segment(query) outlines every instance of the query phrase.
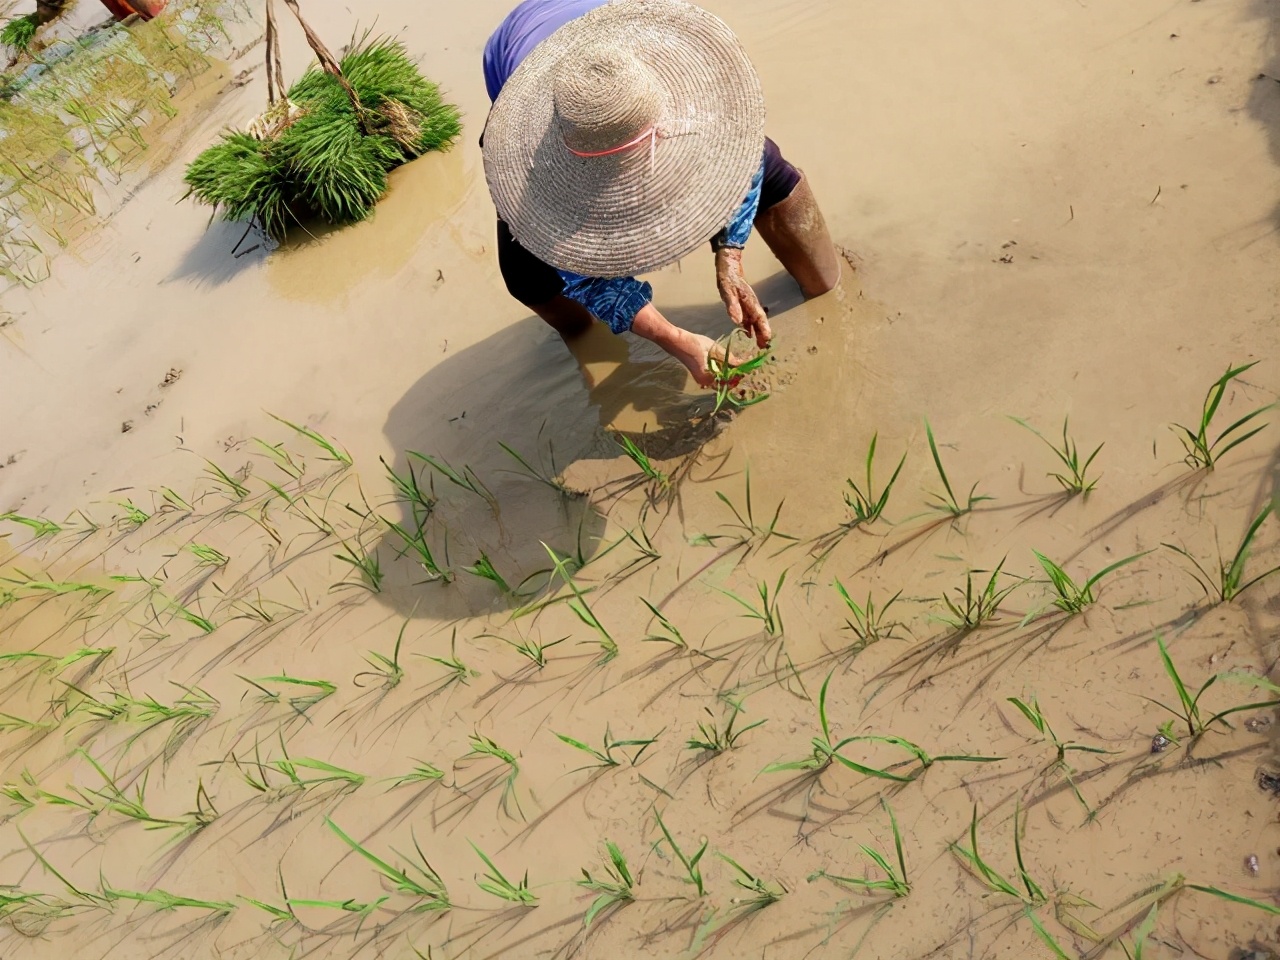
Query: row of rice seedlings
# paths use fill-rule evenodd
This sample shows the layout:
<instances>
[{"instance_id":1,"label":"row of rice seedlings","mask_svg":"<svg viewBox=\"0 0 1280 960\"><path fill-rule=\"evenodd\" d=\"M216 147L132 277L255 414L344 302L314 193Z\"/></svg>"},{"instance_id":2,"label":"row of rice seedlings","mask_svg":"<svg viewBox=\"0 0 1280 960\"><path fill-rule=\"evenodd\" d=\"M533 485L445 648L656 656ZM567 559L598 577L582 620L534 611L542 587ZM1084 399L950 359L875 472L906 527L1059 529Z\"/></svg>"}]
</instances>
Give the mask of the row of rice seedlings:
<instances>
[{"instance_id":1,"label":"row of rice seedlings","mask_svg":"<svg viewBox=\"0 0 1280 960\"><path fill-rule=\"evenodd\" d=\"M911 893L911 887L904 855L902 838L898 823L891 807L882 796L880 802L890 821L896 855L897 869L892 866L887 857L875 849L864 844L859 844L860 849L884 874L885 879L873 879L850 877L833 874L824 869L811 874L807 880L811 883L819 879L828 879L840 885L866 893L886 892L895 899L905 897Z\"/></svg>"},{"instance_id":2,"label":"row of rice seedlings","mask_svg":"<svg viewBox=\"0 0 1280 960\"><path fill-rule=\"evenodd\" d=\"M1223 559L1219 553L1216 573L1212 574L1189 552L1183 548L1167 543L1162 545L1189 560L1195 568L1194 578L1210 600L1220 603L1229 603L1242 593L1262 580L1280 572L1280 564L1249 579L1245 578L1245 568L1256 536L1262 524L1273 511L1274 505L1269 502L1252 522L1229 562Z\"/></svg>"},{"instance_id":3,"label":"row of rice seedlings","mask_svg":"<svg viewBox=\"0 0 1280 960\"><path fill-rule=\"evenodd\" d=\"M623 757L633 766L637 764L648 748L658 741L662 732L650 738L617 740L613 737L610 729L607 725L601 748L595 748L582 741L554 731L551 732L565 744L592 757L594 762L570 771L574 773L587 769L617 767L623 762L613 752L636 748L634 754L627 756L624 752Z\"/></svg>"},{"instance_id":4,"label":"row of rice seedlings","mask_svg":"<svg viewBox=\"0 0 1280 960\"><path fill-rule=\"evenodd\" d=\"M743 598L734 592L724 589L718 589L721 593L733 600L747 612L740 615L745 618L758 620L767 634L771 636L780 636L784 630L783 618L779 605L780 595L788 570L784 569L772 589L766 580L757 582L758 605Z\"/></svg>"}]
</instances>

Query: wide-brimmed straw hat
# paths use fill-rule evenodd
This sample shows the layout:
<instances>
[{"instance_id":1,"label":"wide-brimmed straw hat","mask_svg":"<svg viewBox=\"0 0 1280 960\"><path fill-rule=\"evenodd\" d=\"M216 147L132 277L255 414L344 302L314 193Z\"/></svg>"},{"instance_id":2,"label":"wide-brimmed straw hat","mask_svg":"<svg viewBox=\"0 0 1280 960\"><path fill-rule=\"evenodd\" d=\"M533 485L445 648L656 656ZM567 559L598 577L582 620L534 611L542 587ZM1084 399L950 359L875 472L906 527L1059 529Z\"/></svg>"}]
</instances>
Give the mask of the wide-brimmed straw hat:
<instances>
[{"instance_id":1,"label":"wide-brimmed straw hat","mask_svg":"<svg viewBox=\"0 0 1280 960\"><path fill-rule=\"evenodd\" d=\"M498 213L524 248L557 268L593 277L627 276L657 269L685 256L721 230L745 199L763 157L765 108L759 79L739 41L723 21L684 0L615 0L566 24L538 45L508 79L488 118L483 149L486 177Z\"/></svg>"}]
</instances>

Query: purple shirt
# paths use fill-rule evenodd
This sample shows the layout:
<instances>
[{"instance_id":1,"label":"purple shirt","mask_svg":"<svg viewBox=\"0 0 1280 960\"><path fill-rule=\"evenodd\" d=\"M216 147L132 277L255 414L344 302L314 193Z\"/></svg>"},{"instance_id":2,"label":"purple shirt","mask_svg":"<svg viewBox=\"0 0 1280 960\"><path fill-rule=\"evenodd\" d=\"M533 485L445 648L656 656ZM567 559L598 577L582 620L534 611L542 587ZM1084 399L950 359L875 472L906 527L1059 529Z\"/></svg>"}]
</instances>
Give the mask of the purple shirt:
<instances>
[{"instance_id":1,"label":"purple shirt","mask_svg":"<svg viewBox=\"0 0 1280 960\"><path fill-rule=\"evenodd\" d=\"M487 42L483 57L483 67L487 90L491 101L495 101L507 80L529 53L543 40L567 23L598 7L605 5L609 0L525 0L506 17Z\"/></svg>"}]
</instances>

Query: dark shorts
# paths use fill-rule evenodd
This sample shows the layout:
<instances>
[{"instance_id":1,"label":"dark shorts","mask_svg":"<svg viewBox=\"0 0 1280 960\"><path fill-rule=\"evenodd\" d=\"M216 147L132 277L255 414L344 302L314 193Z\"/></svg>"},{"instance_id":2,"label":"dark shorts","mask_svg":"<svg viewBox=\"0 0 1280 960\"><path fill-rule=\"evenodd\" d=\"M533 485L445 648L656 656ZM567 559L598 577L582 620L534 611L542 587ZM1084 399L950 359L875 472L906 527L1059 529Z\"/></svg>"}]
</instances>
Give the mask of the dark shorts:
<instances>
[{"instance_id":1,"label":"dark shorts","mask_svg":"<svg viewBox=\"0 0 1280 960\"><path fill-rule=\"evenodd\" d=\"M497 226L499 266L507 289L514 298L528 306L546 303L563 291L564 283L556 269L542 261L526 250L517 242L506 223L499 219ZM800 171L783 157L776 143L766 137L764 153L764 176L757 216L789 197L801 178Z\"/></svg>"}]
</instances>

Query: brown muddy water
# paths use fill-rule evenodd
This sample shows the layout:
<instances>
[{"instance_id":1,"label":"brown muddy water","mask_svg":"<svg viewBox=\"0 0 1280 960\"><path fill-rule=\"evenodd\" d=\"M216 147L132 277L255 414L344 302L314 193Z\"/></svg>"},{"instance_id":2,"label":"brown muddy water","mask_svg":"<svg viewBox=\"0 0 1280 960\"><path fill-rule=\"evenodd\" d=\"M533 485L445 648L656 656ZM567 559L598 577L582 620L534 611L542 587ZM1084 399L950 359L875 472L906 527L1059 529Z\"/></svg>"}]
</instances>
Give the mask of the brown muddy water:
<instances>
[{"instance_id":1,"label":"brown muddy water","mask_svg":"<svg viewBox=\"0 0 1280 960\"><path fill-rule=\"evenodd\" d=\"M1280 95L1276 5L1258 0L928 4L708 2L744 39L766 83L772 135L808 175L852 266L837 291L805 304L757 240L746 255L778 335L769 401L715 422L679 368L634 339L594 338L574 355L502 290L476 139L486 110L479 50L509 4L485 0L448 10L397 0L378 5L377 28L399 33L467 116L458 148L402 168L372 221L272 250L180 200L182 167L225 125L244 125L265 102L260 68L190 111L170 160L119 193L114 214L58 257L48 280L2 297L0 507L65 527L44 538L5 523L0 634L2 660L0 892L15 896L0 952L13 957L600 957L1123 957L1145 933L1144 957L1273 957L1280 948L1280 801L1265 776L1280 771L1272 706L1235 712L1194 739L1181 721L1155 741L1177 700L1156 636L1193 694L1212 675L1200 716L1269 700L1280 631L1280 574L1221 604L1207 598L1183 549L1214 575L1273 497L1280 445L1274 422L1207 471L1191 471L1170 423L1196 423L1207 387L1231 365L1259 361L1226 390L1214 433L1278 398L1280 339L1276 324ZM703 252L652 278L667 314L698 331L727 329ZM385 521L410 525L414 510L396 498L386 470L416 477L433 503L424 538L452 582L433 582ZM1064 417L1100 481L1088 498L1061 495L1053 453L1010 415L1057 436ZM452 907L431 911L349 847L330 824L397 869L430 860ZM847 530L846 477L861 484L874 435L877 490L907 456L882 520ZM1053 610L1037 550L1080 581L1126 558L1079 616ZM635 897L583 922L595 895L574 881L605 877L606 841L626 855ZM948 625L970 572L979 591L1002 563L1000 608L973 630ZM899 898L830 878L887 880L862 844L898 865L886 804L899 824L910 894ZM956 497L987 497L957 520L928 509L942 486L927 443L927 417ZM340 3L308 7L320 33L339 42L372 16ZM835 581L884 611L882 638L862 644ZM1259 525L1243 581L1280 565L1280 521ZM647 482L617 451L616 432L648 449L671 483ZM472 844L537 905L511 904L479 888L487 868ZM849 764L777 771L829 735ZM734 748L714 753L687 746L737 712ZM656 817L687 856L706 846L699 897ZM605 737L656 742L613 749L605 766L555 734L601 748ZM410 450L469 469L475 491L451 482ZM268 414L314 429L351 455L351 466ZM1049 725L1043 735L1008 700L1036 701ZM228 78L257 65L260 46L225 61ZM987 880L963 856L974 820ZM483 555L512 590L468 572ZM345 559L377 558L377 588ZM287 33L287 63L304 63L301 39ZM518 451L547 482L531 477L498 443ZM569 560L556 577L545 545Z\"/></svg>"}]
</instances>

